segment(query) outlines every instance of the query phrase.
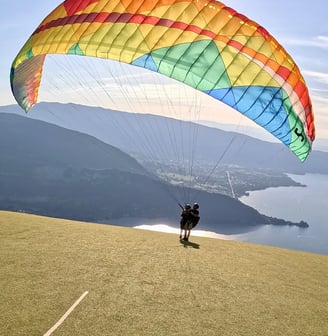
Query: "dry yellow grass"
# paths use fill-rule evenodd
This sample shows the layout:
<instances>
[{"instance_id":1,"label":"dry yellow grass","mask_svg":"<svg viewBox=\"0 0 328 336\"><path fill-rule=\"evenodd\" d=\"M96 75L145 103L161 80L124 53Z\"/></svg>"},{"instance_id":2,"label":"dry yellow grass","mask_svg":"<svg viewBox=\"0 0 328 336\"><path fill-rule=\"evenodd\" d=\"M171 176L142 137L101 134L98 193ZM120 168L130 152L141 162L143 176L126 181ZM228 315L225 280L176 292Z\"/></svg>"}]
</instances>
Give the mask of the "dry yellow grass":
<instances>
[{"instance_id":1,"label":"dry yellow grass","mask_svg":"<svg viewBox=\"0 0 328 336\"><path fill-rule=\"evenodd\" d=\"M56 336L139 335L161 335L280 336L328 336L328 257L323 256L252 244L206 238L192 237L194 244L182 245L176 235L119 227L77 222L9 212L0 212L0 336L43 335L85 291L89 291L88 295L59 328L52 334Z\"/></svg>"}]
</instances>

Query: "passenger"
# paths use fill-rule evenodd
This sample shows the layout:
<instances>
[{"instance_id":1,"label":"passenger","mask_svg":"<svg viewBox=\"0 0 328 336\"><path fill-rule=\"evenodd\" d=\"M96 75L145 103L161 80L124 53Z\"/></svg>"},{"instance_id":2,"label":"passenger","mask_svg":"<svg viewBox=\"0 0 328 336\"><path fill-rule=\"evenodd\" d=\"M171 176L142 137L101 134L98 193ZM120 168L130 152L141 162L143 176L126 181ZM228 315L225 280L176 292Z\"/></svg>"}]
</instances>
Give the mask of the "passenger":
<instances>
[{"instance_id":1,"label":"passenger","mask_svg":"<svg viewBox=\"0 0 328 336\"><path fill-rule=\"evenodd\" d=\"M192 221L192 230L197 225L200 219L199 212L199 207L198 203L194 203L192 209L190 210Z\"/></svg>"},{"instance_id":2,"label":"passenger","mask_svg":"<svg viewBox=\"0 0 328 336\"><path fill-rule=\"evenodd\" d=\"M186 204L181 214L180 227L180 240L188 241L189 235L190 235L190 231L192 227L192 220L193 218L191 212L191 206L188 204Z\"/></svg>"}]
</instances>

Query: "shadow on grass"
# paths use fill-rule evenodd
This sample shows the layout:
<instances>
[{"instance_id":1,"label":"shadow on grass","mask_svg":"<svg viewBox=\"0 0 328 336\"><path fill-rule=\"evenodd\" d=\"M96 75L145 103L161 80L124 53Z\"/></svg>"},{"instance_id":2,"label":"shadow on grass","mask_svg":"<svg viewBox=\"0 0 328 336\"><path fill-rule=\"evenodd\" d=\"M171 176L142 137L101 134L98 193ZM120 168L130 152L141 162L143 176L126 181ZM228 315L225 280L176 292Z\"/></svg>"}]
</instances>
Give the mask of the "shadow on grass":
<instances>
[{"instance_id":1,"label":"shadow on grass","mask_svg":"<svg viewBox=\"0 0 328 336\"><path fill-rule=\"evenodd\" d=\"M191 248L199 249L200 247L201 246L197 243L192 242L181 239L180 238L180 243L182 244L184 248L193 247Z\"/></svg>"}]
</instances>

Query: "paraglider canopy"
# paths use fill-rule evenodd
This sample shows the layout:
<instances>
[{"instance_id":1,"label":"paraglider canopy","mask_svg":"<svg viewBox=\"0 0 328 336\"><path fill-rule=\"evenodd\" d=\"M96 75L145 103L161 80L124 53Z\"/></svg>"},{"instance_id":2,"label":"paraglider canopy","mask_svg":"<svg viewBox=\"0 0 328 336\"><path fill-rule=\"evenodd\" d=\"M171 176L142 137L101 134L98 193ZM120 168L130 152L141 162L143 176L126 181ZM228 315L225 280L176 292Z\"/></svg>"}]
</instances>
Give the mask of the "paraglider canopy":
<instances>
[{"instance_id":1,"label":"paraglider canopy","mask_svg":"<svg viewBox=\"0 0 328 336\"><path fill-rule=\"evenodd\" d=\"M110 0L66 0L47 16L24 45L12 64L11 75L11 89L18 103L26 112L37 102L45 57L49 54L66 54L95 57L113 60L145 68L184 83L230 106L263 127L286 145L304 162L309 153L315 136L312 107L307 87L300 70L286 50L263 27L220 2L211 0Z\"/></svg>"}]
</instances>

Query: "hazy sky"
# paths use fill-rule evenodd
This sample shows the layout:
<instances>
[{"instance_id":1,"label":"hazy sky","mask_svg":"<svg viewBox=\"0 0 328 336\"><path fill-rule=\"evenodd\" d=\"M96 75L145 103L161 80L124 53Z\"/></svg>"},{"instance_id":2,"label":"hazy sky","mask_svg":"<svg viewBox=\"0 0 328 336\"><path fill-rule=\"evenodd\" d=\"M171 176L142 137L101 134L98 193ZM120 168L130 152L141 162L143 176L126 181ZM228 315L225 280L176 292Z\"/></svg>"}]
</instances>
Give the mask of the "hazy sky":
<instances>
[{"instance_id":1,"label":"hazy sky","mask_svg":"<svg viewBox=\"0 0 328 336\"><path fill-rule=\"evenodd\" d=\"M326 0L299 1L293 0L288 1L284 0L267 1L261 0L226 0L225 4L253 19L266 28L286 48L298 65L309 87L311 98L313 103L317 133L317 138L328 138L328 48L328 4ZM22 46L44 17L62 1L58 0L34 0L30 2L24 1L17 2L2 0L2 8L0 12L0 35L2 43L0 62L0 105L16 104L10 90L9 75L11 63Z\"/></svg>"}]
</instances>

